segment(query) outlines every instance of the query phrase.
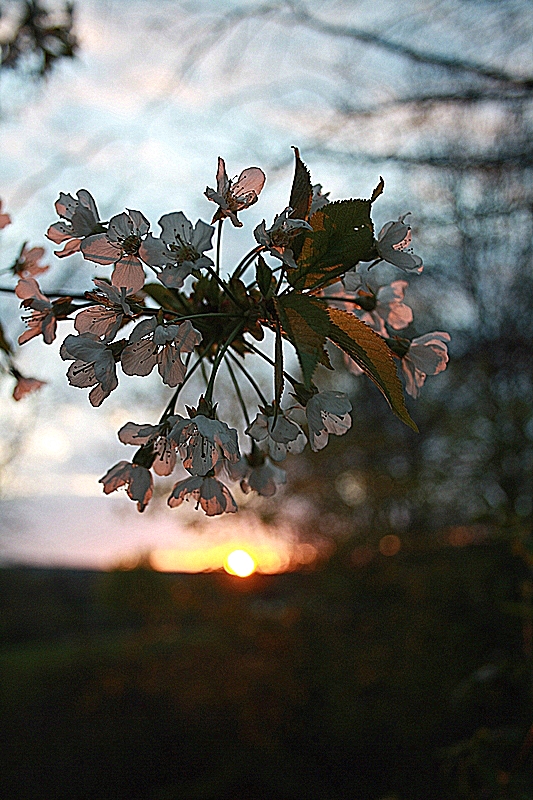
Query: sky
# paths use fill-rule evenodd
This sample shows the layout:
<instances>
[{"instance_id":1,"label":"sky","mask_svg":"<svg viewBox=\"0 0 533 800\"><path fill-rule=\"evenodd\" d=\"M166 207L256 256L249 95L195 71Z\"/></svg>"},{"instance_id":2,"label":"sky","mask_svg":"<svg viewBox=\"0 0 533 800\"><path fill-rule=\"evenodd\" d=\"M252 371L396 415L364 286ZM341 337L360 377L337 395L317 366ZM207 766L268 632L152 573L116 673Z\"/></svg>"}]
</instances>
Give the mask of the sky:
<instances>
[{"instance_id":1,"label":"sky","mask_svg":"<svg viewBox=\"0 0 533 800\"><path fill-rule=\"evenodd\" d=\"M263 219L272 220L287 204L292 174L292 145L299 145L316 182L320 181L332 197L369 196L379 179L381 165L364 162L355 169L316 155L306 160L305 145L328 137L337 149L371 147L378 157L394 141L402 153L416 152L417 139L397 114L339 129L331 101L367 107L410 91L410 73L396 57L348 48L344 41L325 42L315 33L253 20L228 31L216 15L243 5L229 0L220 3L135 0L77 0L76 31L81 46L77 59L59 64L45 83L31 85L9 74L0 77L0 196L14 223L0 233L0 271L10 265L24 241L46 248L51 269L41 280L41 288L84 292L97 272L78 255L60 262L43 232L57 219L53 205L60 192L73 193L82 187L94 194L103 220L128 208L142 210L156 231L160 215L180 209L191 219L209 220L214 208L203 195L206 185L214 186L217 157L224 156L230 176L253 164L264 168L268 179L259 202L243 214L243 230L224 228L224 260L229 266L254 244L252 230ZM48 382L44 390L18 403L11 401L12 381L0 381L0 461L7 462L1 474L0 557L1 561L102 568L156 550L159 566L196 569L222 563L227 547L248 547L262 554L264 568L272 572L288 563L302 506L286 507L287 527L282 531L263 530L247 511L229 520L209 520L198 533L199 513L188 507L170 511L162 500L142 516L121 492L104 498L98 479L118 460L131 457L131 450L120 443L115 432L127 421L155 423L170 394L153 374L149 379L121 377L121 385L99 410L90 407L85 391L68 386L58 341L48 347L34 339L19 350L16 360L22 372ZM463 17L451 15L457 3L420 0L409 8L395 1L378 3L362 2L312 2L307 5L330 22L383 30L390 38L443 52L494 60L495 65L521 71L530 40L523 24L512 49L485 35L482 3L462 4ZM378 226L390 219L389 210L415 212L439 201L431 186L419 180L416 195L400 169L388 163L385 195L376 220ZM15 297L0 294L0 315L13 341L24 329ZM498 119L490 109L469 123L482 142L497 136ZM433 126L453 132L458 120L443 117L420 123L419 135L430 135ZM236 491L238 502L246 508L257 503ZM191 383L189 403L198 397L199 385ZM460 325L461 305L454 299L455 323ZM73 329L70 323L62 323L60 340ZM0 286L15 285L7 276L0 276Z\"/></svg>"}]
</instances>

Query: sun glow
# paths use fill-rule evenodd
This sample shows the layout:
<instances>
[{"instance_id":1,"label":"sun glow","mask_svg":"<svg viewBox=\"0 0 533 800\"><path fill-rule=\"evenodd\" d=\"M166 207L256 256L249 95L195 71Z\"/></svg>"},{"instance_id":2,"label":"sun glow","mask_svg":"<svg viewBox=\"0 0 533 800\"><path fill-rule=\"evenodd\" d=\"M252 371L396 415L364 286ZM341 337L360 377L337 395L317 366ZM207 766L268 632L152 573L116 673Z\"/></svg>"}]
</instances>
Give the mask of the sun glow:
<instances>
[{"instance_id":1,"label":"sun glow","mask_svg":"<svg viewBox=\"0 0 533 800\"><path fill-rule=\"evenodd\" d=\"M243 550L235 550L229 553L224 562L224 568L229 574L244 578L245 577L249 577L255 570L257 565L253 557L247 552Z\"/></svg>"}]
</instances>

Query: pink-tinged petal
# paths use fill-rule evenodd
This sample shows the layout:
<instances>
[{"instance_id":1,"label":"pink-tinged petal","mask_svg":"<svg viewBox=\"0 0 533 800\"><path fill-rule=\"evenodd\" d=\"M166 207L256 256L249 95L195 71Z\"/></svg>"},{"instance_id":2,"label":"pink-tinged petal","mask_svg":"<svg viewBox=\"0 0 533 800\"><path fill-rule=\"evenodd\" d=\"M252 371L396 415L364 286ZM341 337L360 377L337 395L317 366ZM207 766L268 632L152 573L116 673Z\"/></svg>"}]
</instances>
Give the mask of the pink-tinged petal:
<instances>
[{"instance_id":1,"label":"pink-tinged petal","mask_svg":"<svg viewBox=\"0 0 533 800\"><path fill-rule=\"evenodd\" d=\"M153 495L153 479L150 470L140 465L132 464L131 475L129 485L127 489L127 493L131 500L137 501L137 507L139 512L143 512Z\"/></svg>"},{"instance_id":2,"label":"pink-tinged petal","mask_svg":"<svg viewBox=\"0 0 533 800\"><path fill-rule=\"evenodd\" d=\"M112 285L126 288L128 294L133 294L139 291L143 288L145 281L145 276L143 268L139 259L135 256L125 256L117 262L111 277Z\"/></svg>"},{"instance_id":3,"label":"pink-tinged petal","mask_svg":"<svg viewBox=\"0 0 533 800\"><path fill-rule=\"evenodd\" d=\"M360 320L382 337L387 337L387 332L383 318L375 311L370 312L364 312L358 315Z\"/></svg>"},{"instance_id":4,"label":"pink-tinged petal","mask_svg":"<svg viewBox=\"0 0 533 800\"><path fill-rule=\"evenodd\" d=\"M81 244L82 240L77 238L70 240L63 248L63 249L58 251L54 251L55 255L60 258L67 257L75 253L80 251Z\"/></svg>"},{"instance_id":5,"label":"pink-tinged petal","mask_svg":"<svg viewBox=\"0 0 533 800\"><path fill-rule=\"evenodd\" d=\"M14 400L19 401L22 397L39 389L46 384L46 382L37 380L38 379L19 377L13 391L13 396Z\"/></svg>"},{"instance_id":6,"label":"pink-tinged petal","mask_svg":"<svg viewBox=\"0 0 533 800\"><path fill-rule=\"evenodd\" d=\"M60 192L59 197L55 204L55 208L58 215L59 216L70 220L78 206L78 201L74 199L71 195Z\"/></svg>"},{"instance_id":7,"label":"pink-tinged petal","mask_svg":"<svg viewBox=\"0 0 533 800\"><path fill-rule=\"evenodd\" d=\"M66 374L69 384L77 388L89 388L95 386L98 382L97 378L96 378L93 364L80 360L75 360L70 366Z\"/></svg>"},{"instance_id":8,"label":"pink-tinged petal","mask_svg":"<svg viewBox=\"0 0 533 800\"><path fill-rule=\"evenodd\" d=\"M156 458L155 458L152 466L156 474L160 476L167 476L171 474L175 467L177 459L175 447L173 447L166 437L161 437L155 446Z\"/></svg>"},{"instance_id":9,"label":"pink-tinged petal","mask_svg":"<svg viewBox=\"0 0 533 800\"><path fill-rule=\"evenodd\" d=\"M89 236L82 241L80 247L83 257L86 259L102 265L109 265L116 262L120 259L122 252L121 247L110 242L105 233Z\"/></svg>"},{"instance_id":10,"label":"pink-tinged petal","mask_svg":"<svg viewBox=\"0 0 533 800\"><path fill-rule=\"evenodd\" d=\"M137 446L141 446L146 444L157 436L160 429L160 425L138 424L128 421L118 432L118 439L124 444Z\"/></svg>"},{"instance_id":11,"label":"pink-tinged petal","mask_svg":"<svg viewBox=\"0 0 533 800\"><path fill-rule=\"evenodd\" d=\"M19 280L15 289L15 293L21 300L36 299L49 303L49 301L47 297L41 293L39 285L35 279L31 277L24 277Z\"/></svg>"},{"instance_id":12,"label":"pink-tinged petal","mask_svg":"<svg viewBox=\"0 0 533 800\"><path fill-rule=\"evenodd\" d=\"M351 374L358 377L364 375L364 371L360 368L358 364L346 354L344 354L344 362L345 366Z\"/></svg>"},{"instance_id":13,"label":"pink-tinged petal","mask_svg":"<svg viewBox=\"0 0 533 800\"><path fill-rule=\"evenodd\" d=\"M39 263L40 259L44 256L45 250L41 247L36 247L29 249L25 246L24 246L18 260L16 267L17 274L24 273L24 277L32 276L43 273L50 268L47 266L41 266Z\"/></svg>"},{"instance_id":14,"label":"pink-tinged petal","mask_svg":"<svg viewBox=\"0 0 533 800\"><path fill-rule=\"evenodd\" d=\"M379 302L385 304L397 301L403 302L405 296L405 292L409 285L407 281L400 279L394 281L389 285L380 287L377 293L377 298Z\"/></svg>"},{"instance_id":15,"label":"pink-tinged petal","mask_svg":"<svg viewBox=\"0 0 533 800\"><path fill-rule=\"evenodd\" d=\"M171 262L171 255L164 243L161 239L155 237L150 233L142 243L139 249L139 257L145 263L151 266L158 266L162 267Z\"/></svg>"},{"instance_id":16,"label":"pink-tinged petal","mask_svg":"<svg viewBox=\"0 0 533 800\"><path fill-rule=\"evenodd\" d=\"M89 210L96 221L100 218L99 217L96 204L91 194L85 189L82 189L77 192L77 195L80 205Z\"/></svg>"},{"instance_id":17,"label":"pink-tinged petal","mask_svg":"<svg viewBox=\"0 0 533 800\"><path fill-rule=\"evenodd\" d=\"M387 321L391 328L395 330L401 330L407 327L413 320L413 312L411 308L405 304L401 303L392 303L387 317Z\"/></svg>"},{"instance_id":18,"label":"pink-tinged petal","mask_svg":"<svg viewBox=\"0 0 533 800\"><path fill-rule=\"evenodd\" d=\"M127 213L123 212L112 217L109 222L107 237L110 241L117 242L121 242L134 233L134 228L133 221Z\"/></svg>"},{"instance_id":19,"label":"pink-tinged petal","mask_svg":"<svg viewBox=\"0 0 533 800\"><path fill-rule=\"evenodd\" d=\"M175 338L174 343L179 350L183 353L193 352L194 348L202 342L202 334L194 328L189 319L179 326L177 334Z\"/></svg>"},{"instance_id":20,"label":"pink-tinged petal","mask_svg":"<svg viewBox=\"0 0 533 800\"><path fill-rule=\"evenodd\" d=\"M228 189L230 184L226 171L225 162L221 157L218 157L217 172L216 176L217 184L217 190L219 194L224 195Z\"/></svg>"},{"instance_id":21,"label":"pink-tinged petal","mask_svg":"<svg viewBox=\"0 0 533 800\"><path fill-rule=\"evenodd\" d=\"M238 510L235 501L228 488L215 478L204 478L201 490L200 500L200 504L207 516L215 516L224 513L234 513Z\"/></svg>"},{"instance_id":22,"label":"pink-tinged petal","mask_svg":"<svg viewBox=\"0 0 533 800\"><path fill-rule=\"evenodd\" d=\"M94 367L95 371L95 375L107 397L118 385L118 380L116 374L116 365L112 351L106 348L102 352L99 358L95 360Z\"/></svg>"},{"instance_id":23,"label":"pink-tinged petal","mask_svg":"<svg viewBox=\"0 0 533 800\"><path fill-rule=\"evenodd\" d=\"M286 474L284 470L266 461L263 465L254 468L249 477L247 483L249 489L254 489L260 496L270 497L275 494L279 485L286 483Z\"/></svg>"},{"instance_id":24,"label":"pink-tinged petal","mask_svg":"<svg viewBox=\"0 0 533 800\"><path fill-rule=\"evenodd\" d=\"M30 328L21 334L18 338L18 344L21 345L42 333L42 328L40 324L37 326L30 326Z\"/></svg>"},{"instance_id":25,"label":"pink-tinged petal","mask_svg":"<svg viewBox=\"0 0 533 800\"><path fill-rule=\"evenodd\" d=\"M255 167L251 167L244 170L240 175L236 184L231 187L231 192L234 197L238 198L252 193L256 195L254 202L255 202L265 183L266 177L264 173L260 168Z\"/></svg>"},{"instance_id":26,"label":"pink-tinged petal","mask_svg":"<svg viewBox=\"0 0 533 800\"><path fill-rule=\"evenodd\" d=\"M186 369L180 357L180 350L171 344L169 344L163 347L157 358L158 362L158 369L162 379L165 384L172 388L183 382L185 375Z\"/></svg>"},{"instance_id":27,"label":"pink-tinged petal","mask_svg":"<svg viewBox=\"0 0 533 800\"><path fill-rule=\"evenodd\" d=\"M150 223L140 211L128 209L128 213L130 217L139 236L144 236L148 231L150 227Z\"/></svg>"},{"instance_id":28,"label":"pink-tinged petal","mask_svg":"<svg viewBox=\"0 0 533 800\"><path fill-rule=\"evenodd\" d=\"M11 218L9 214L0 213L0 229L4 229L7 225L11 224ZM1 212L2 205L2 201L0 201L0 210Z\"/></svg>"},{"instance_id":29,"label":"pink-tinged petal","mask_svg":"<svg viewBox=\"0 0 533 800\"><path fill-rule=\"evenodd\" d=\"M143 320L136 325L130 335L128 342L131 344L140 341L144 337L154 332L157 326L157 321L155 317L148 318L150 319Z\"/></svg>"},{"instance_id":30,"label":"pink-tinged petal","mask_svg":"<svg viewBox=\"0 0 533 800\"><path fill-rule=\"evenodd\" d=\"M50 344L56 339L57 320L54 314L48 314L44 319L42 325L43 339L46 344Z\"/></svg>"},{"instance_id":31,"label":"pink-tinged petal","mask_svg":"<svg viewBox=\"0 0 533 800\"><path fill-rule=\"evenodd\" d=\"M93 407L99 407L108 396L109 396L110 392L106 392L100 384L97 384L91 391L88 396L89 401Z\"/></svg>"},{"instance_id":32,"label":"pink-tinged petal","mask_svg":"<svg viewBox=\"0 0 533 800\"><path fill-rule=\"evenodd\" d=\"M193 476L175 484L167 502L171 508L179 507L184 501L189 494L194 500L199 501L200 497L200 492L203 478L199 476Z\"/></svg>"},{"instance_id":33,"label":"pink-tinged petal","mask_svg":"<svg viewBox=\"0 0 533 800\"><path fill-rule=\"evenodd\" d=\"M150 340L143 340L127 345L121 355L121 362L124 373L128 375L133 375L146 376L152 371L157 362L157 357L156 353L157 349L156 345Z\"/></svg>"},{"instance_id":34,"label":"pink-tinged petal","mask_svg":"<svg viewBox=\"0 0 533 800\"><path fill-rule=\"evenodd\" d=\"M81 311L76 317L74 327L81 334L86 333L90 333L97 336L112 339L116 333L123 317L122 313L117 312L100 306L94 306Z\"/></svg>"},{"instance_id":35,"label":"pink-tinged petal","mask_svg":"<svg viewBox=\"0 0 533 800\"><path fill-rule=\"evenodd\" d=\"M105 494L109 494L124 485L125 485L129 477L130 468L132 466L130 462L124 460L119 462L110 469L99 481L99 482L103 484L103 490Z\"/></svg>"},{"instance_id":36,"label":"pink-tinged petal","mask_svg":"<svg viewBox=\"0 0 533 800\"><path fill-rule=\"evenodd\" d=\"M70 239L74 236L71 226L60 221L50 226L45 234L47 238L54 242L55 244L59 244L68 239Z\"/></svg>"},{"instance_id":37,"label":"pink-tinged petal","mask_svg":"<svg viewBox=\"0 0 533 800\"><path fill-rule=\"evenodd\" d=\"M152 496L153 492L153 480L150 471L145 467L125 461L121 461L109 470L106 474L99 482L103 484L104 493L108 494L127 484L127 493L130 499L137 501L138 510L142 513Z\"/></svg>"},{"instance_id":38,"label":"pink-tinged petal","mask_svg":"<svg viewBox=\"0 0 533 800\"><path fill-rule=\"evenodd\" d=\"M408 394L415 399L420 395L420 389L424 383L426 378L426 374L417 369L413 363L405 356L401 361L401 367L406 383L405 389Z\"/></svg>"}]
</instances>

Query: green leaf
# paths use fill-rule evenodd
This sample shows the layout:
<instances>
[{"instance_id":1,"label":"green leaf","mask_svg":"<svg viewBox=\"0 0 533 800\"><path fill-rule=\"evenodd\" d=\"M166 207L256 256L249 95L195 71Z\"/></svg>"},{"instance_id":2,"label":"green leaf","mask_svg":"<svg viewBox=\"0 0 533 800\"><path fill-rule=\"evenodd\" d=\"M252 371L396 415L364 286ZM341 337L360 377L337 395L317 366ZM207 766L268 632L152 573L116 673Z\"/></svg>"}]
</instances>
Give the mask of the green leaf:
<instances>
[{"instance_id":1,"label":"green leaf","mask_svg":"<svg viewBox=\"0 0 533 800\"><path fill-rule=\"evenodd\" d=\"M249 297L244 284L242 280L235 277L231 277L229 281L229 288L237 301L243 306L248 306L250 302Z\"/></svg>"},{"instance_id":2,"label":"green leaf","mask_svg":"<svg viewBox=\"0 0 533 800\"><path fill-rule=\"evenodd\" d=\"M295 159L295 169L289 204L292 209L291 218L300 219L307 221L312 201L312 186L310 174L308 169L301 159L298 148L294 147Z\"/></svg>"},{"instance_id":3,"label":"green leaf","mask_svg":"<svg viewBox=\"0 0 533 800\"><path fill-rule=\"evenodd\" d=\"M339 309L329 308L327 312L331 321L329 338L355 361L359 366L373 381L378 387L386 398L395 414L405 423L416 431L419 430L406 409L402 385L398 376L395 363L389 348L383 339L368 326L352 314Z\"/></svg>"},{"instance_id":4,"label":"green leaf","mask_svg":"<svg viewBox=\"0 0 533 800\"><path fill-rule=\"evenodd\" d=\"M289 205L293 210L290 216L294 219L308 220L312 201L312 184L310 174L308 169L301 159L298 148L294 147L295 159L295 169ZM291 246L294 259L297 260L301 252L305 239L305 235L302 231L293 240Z\"/></svg>"},{"instance_id":5,"label":"green leaf","mask_svg":"<svg viewBox=\"0 0 533 800\"><path fill-rule=\"evenodd\" d=\"M274 299L277 311L284 333L295 348L302 371L306 388L310 388L312 378L316 367L319 362L331 369L330 362L324 347L330 328L331 323L324 303L318 299L310 296L297 293L285 294Z\"/></svg>"},{"instance_id":6,"label":"green leaf","mask_svg":"<svg viewBox=\"0 0 533 800\"><path fill-rule=\"evenodd\" d=\"M260 291L264 298L268 298L272 296L276 285L274 277L271 270L266 263L263 257L259 254L256 269L256 281Z\"/></svg>"},{"instance_id":7,"label":"green leaf","mask_svg":"<svg viewBox=\"0 0 533 800\"><path fill-rule=\"evenodd\" d=\"M0 349L4 351L6 354L11 355L13 351L11 346L5 336L3 328L0 322Z\"/></svg>"},{"instance_id":8,"label":"green leaf","mask_svg":"<svg viewBox=\"0 0 533 800\"><path fill-rule=\"evenodd\" d=\"M184 313L187 308L183 303L178 294L172 290L165 287L161 284L155 283L144 284L143 291L151 297L164 309L175 311L179 313Z\"/></svg>"},{"instance_id":9,"label":"green leaf","mask_svg":"<svg viewBox=\"0 0 533 800\"><path fill-rule=\"evenodd\" d=\"M301 252L297 260L298 269L289 272L287 278L294 287L300 289L307 288L312 289L328 285L337 279L360 261L372 260L374 253L373 225L370 216L371 200L355 200L351 199L328 204L314 214L309 221L314 232L306 232Z\"/></svg>"},{"instance_id":10,"label":"green leaf","mask_svg":"<svg viewBox=\"0 0 533 800\"><path fill-rule=\"evenodd\" d=\"M370 199L370 204L374 203L377 198L383 193L385 184L383 179L380 175L380 180L378 184L373 191L373 192Z\"/></svg>"}]
</instances>

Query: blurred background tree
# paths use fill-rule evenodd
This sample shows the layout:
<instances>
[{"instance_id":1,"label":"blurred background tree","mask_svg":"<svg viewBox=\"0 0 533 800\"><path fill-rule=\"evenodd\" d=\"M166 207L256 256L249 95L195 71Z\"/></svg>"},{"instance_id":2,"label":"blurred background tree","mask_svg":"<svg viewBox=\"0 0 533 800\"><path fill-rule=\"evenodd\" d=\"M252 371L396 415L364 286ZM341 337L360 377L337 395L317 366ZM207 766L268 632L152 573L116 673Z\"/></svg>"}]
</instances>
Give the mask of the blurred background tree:
<instances>
[{"instance_id":1,"label":"blurred background tree","mask_svg":"<svg viewBox=\"0 0 533 800\"><path fill-rule=\"evenodd\" d=\"M27 76L34 75L45 76L61 58L74 58L77 47L77 41L73 31L73 22L74 4L69 2L50 8L36 0L19 0L15 3L3 2L0 7L0 17L4 17L3 34L0 40L1 53L0 69L17 69L25 72Z\"/></svg>"},{"instance_id":2,"label":"blurred background tree","mask_svg":"<svg viewBox=\"0 0 533 800\"><path fill-rule=\"evenodd\" d=\"M413 278L405 301L414 306L415 322L406 332L411 337L429 330L448 330L452 333L451 360L446 373L427 383L412 410L423 435L401 429L364 379L353 381L355 423L349 434L318 456L309 454L305 467L295 461L289 491L308 498L304 514L310 530L332 530L330 513L341 514L344 528L363 538L393 532L431 532L448 525L483 523L495 530L528 535L531 529L533 449L533 347L530 334L533 320L533 84L531 4L524 2L422 2L406 9L392 2L365 24L366 4L290 2L234 6L228 13L216 15L191 48L186 71L218 68L221 80L233 87L235 104L273 105L311 163L316 156L357 176L371 167L394 186L383 201L389 204L384 219L412 210L418 251L424 254L425 271L419 286ZM268 78L251 86L246 77L256 62L268 63ZM328 464L342 464L345 472L338 477ZM380 274L385 284L394 274L386 268ZM315 507L318 519L309 519L310 504ZM281 60L273 58L277 48L285 54Z\"/></svg>"}]
</instances>

